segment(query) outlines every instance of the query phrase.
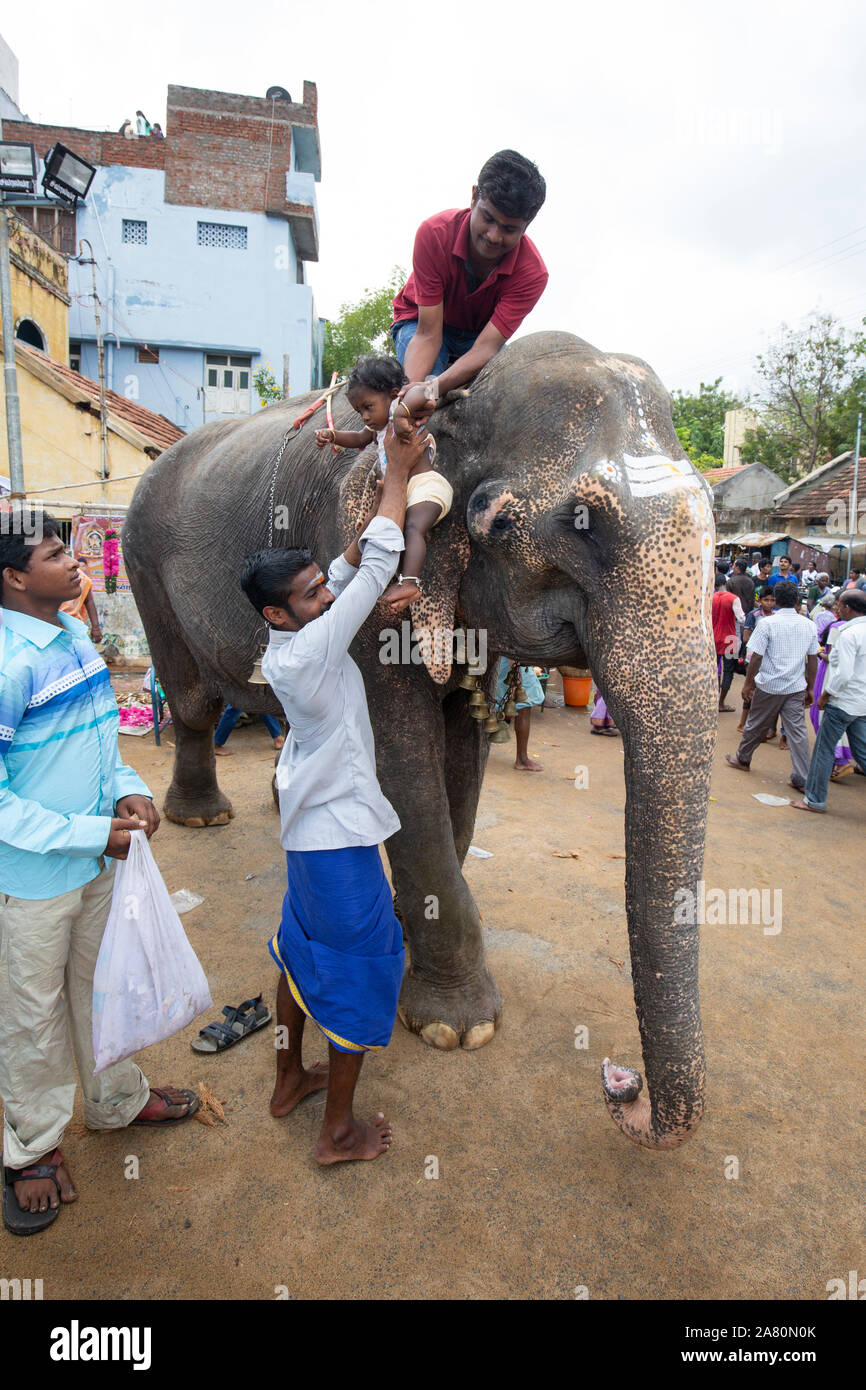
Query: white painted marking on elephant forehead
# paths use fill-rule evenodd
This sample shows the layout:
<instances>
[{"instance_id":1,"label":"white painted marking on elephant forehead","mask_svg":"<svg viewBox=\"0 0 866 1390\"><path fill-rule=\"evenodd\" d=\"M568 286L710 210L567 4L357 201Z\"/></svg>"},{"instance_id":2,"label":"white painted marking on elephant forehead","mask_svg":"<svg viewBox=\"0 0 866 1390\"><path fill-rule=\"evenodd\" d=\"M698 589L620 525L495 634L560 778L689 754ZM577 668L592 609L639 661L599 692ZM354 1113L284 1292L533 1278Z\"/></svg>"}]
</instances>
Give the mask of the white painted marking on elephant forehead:
<instances>
[{"instance_id":1,"label":"white painted marking on elephant forehead","mask_svg":"<svg viewBox=\"0 0 866 1390\"><path fill-rule=\"evenodd\" d=\"M649 433L647 422L642 399L640 392L634 381L630 382L637 407L640 427L643 443L649 447L655 447L655 443Z\"/></svg>"},{"instance_id":2,"label":"white painted marking on elephant forehead","mask_svg":"<svg viewBox=\"0 0 866 1390\"><path fill-rule=\"evenodd\" d=\"M702 629L705 640L709 640L709 634L707 624L707 606L706 597L710 588L712 563L714 554L713 539L709 532L704 532L701 538L701 560L702 576L701 593L702 597L701 604L701 617Z\"/></svg>"},{"instance_id":3,"label":"white painted marking on elephant forehead","mask_svg":"<svg viewBox=\"0 0 866 1390\"><path fill-rule=\"evenodd\" d=\"M675 461L660 455L636 457L625 454L623 458L627 478L633 496L654 496L677 489L685 489L691 492L701 491L701 484L688 460Z\"/></svg>"}]
</instances>

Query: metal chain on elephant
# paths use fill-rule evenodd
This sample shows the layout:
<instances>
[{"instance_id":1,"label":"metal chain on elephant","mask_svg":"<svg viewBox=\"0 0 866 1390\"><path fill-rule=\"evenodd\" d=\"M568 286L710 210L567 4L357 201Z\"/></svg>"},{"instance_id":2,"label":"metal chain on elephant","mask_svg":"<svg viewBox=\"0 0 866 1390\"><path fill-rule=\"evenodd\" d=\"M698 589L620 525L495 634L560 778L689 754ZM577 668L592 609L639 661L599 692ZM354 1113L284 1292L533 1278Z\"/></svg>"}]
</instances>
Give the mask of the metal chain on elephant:
<instances>
[{"instance_id":1,"label":"metal chain on elephant","mask_svg":"<svg viewBox=\"0 0 866 1390\"><path fill-rule=\"evenodd\" d=\"M279 466L286 447L294 428L293 424L283 437L274 461L274 468L270 485L268 511L268 549L273 548L273 530L275 489Z\"/></svg>"}]
</instances>

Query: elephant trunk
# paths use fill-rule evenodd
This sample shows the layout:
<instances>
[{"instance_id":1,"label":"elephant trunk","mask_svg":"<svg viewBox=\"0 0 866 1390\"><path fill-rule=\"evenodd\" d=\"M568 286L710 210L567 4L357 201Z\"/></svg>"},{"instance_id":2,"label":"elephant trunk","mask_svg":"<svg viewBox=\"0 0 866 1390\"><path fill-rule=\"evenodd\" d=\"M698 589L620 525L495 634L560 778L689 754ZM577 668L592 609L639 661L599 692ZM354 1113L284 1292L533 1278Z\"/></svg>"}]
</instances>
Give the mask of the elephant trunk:
<instances>
[{"instance_id":1,"label":"elephant trunk","mask_svg":"<svg viewBox=\"0 0 866 1390\"><path fill-rule=\"evenodd\" d=\"M637 700L619 701L616 654L611 665L611 710L624 739L626 804L626 901L633 983L649 1095L643 1094L640 1073L604 1060L603 1091L612 1119L626 1135L648 1148L675 1148L692 1134L703 1116L705 1071L698 984L699 932L696 907L701 872L715 734L717 693L707 632L699 627L685 638L679 633L675 653L653 648L653 664L667 679L643 668Z\"/></svg>"}]
</instances>

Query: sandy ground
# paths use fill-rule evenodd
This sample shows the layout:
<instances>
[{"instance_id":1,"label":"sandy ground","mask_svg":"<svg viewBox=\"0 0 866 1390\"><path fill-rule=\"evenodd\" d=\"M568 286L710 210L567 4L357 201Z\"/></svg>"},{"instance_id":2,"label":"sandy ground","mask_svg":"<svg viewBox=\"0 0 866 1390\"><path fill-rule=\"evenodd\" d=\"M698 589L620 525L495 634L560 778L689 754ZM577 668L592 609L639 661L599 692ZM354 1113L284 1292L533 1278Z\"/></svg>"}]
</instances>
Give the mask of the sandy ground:
<instances>
[{"instance_id":1,"label":"sandy ground","mask_svg":"<svg viewBox=\"0 0 866 1390\"><path fill-rule=\"evenodd\" d=\"M866 780L852 776L830 790L831 816L809 817L752 800L754 791L785 795L790 760L773 745L760 749L749 778L726 768L723 753L736 747L735 715L721 715L704 878L709 886L782 889L783 930L767 935L760 924L704 927L702 999L708 1058L708 1111L697 1136L676 1153L656 1154L633 1146L614 1129L602 1102L598 1068L605 1054L640 1065L623 906L623 777L620 739L590 738L587 712L559 707L534 716L531 751L545 763L539 775L513 771L513 745L493 746L474 841L494 857L467 860L466 873L483 914L490 962L506 1002L503 1023L492 1044L475 1053L431 1051L398 1024L389 1050L366 1061L358 1092L360 1114L384 1110L394 1122L391 1154L377 1161L320 1170L311 1156L325 1102L311 1097L289 1119L273 1120L267 1109L273 1070L273 1033L267 1028L220 1057L200 1058L188 1049L199 1023L139 1058L153 1084L208 1084L226 1105L227 1124L89 1134L77 1112L64 1146L82 1195L46 1233L25 1242L0 1232L3 1275L44 1279L44 1298L273 1298L281 1285L291 1298L572 1298L580 1286L594 1299L826 1298L826 1281L863 1266L862 1021L864 862L860 847ZM238 729L218 772L238 814L227 828L189 831L164 823L153 845L168 887L196 890L205 902L182 919L208 974L216 1008L262 991L273 1006L277 975L264 946L277 921L285 881L270 790L272 748L262 725ZM161 797L169 779L172 751L147 739L122 738L123 753ZM324 1057L323 1039L308 1025L306 1059ZM588 768L589 787L574 788L575 766ZM130 1154L139 1158L139 1179L125 1178ZM588 1029L588 1047L574 1046L580 1027ZM580 859L554 857L553 850L579 851Z\"/></svg>"}]
</instances>

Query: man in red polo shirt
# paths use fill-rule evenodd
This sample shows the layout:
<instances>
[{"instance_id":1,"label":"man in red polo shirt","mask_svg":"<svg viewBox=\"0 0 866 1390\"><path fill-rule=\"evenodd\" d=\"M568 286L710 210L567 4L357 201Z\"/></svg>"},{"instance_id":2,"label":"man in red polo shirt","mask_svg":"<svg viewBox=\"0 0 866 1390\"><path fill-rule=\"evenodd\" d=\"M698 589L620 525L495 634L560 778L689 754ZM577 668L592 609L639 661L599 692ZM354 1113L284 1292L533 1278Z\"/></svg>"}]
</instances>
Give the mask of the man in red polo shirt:
<instances>
[{"instance_id":1,"label":"man in red polo shirt","mask_svg":"<svg viewBox=\"0 0 866 1390\"><path fill-rule=\"evenodd\" d=\"M396 353L410 382L422 382L430 375L439 379L430 395L439 396L470 381L514 333L541 296L549 275L536 248L524 232L544 202L547 187L535 164L514 151L504 149L486 161L473 188L470 208L439 213L422 222L415 237L412 274L395 299L392 332Z\"/></svg>"}]
</instances>

